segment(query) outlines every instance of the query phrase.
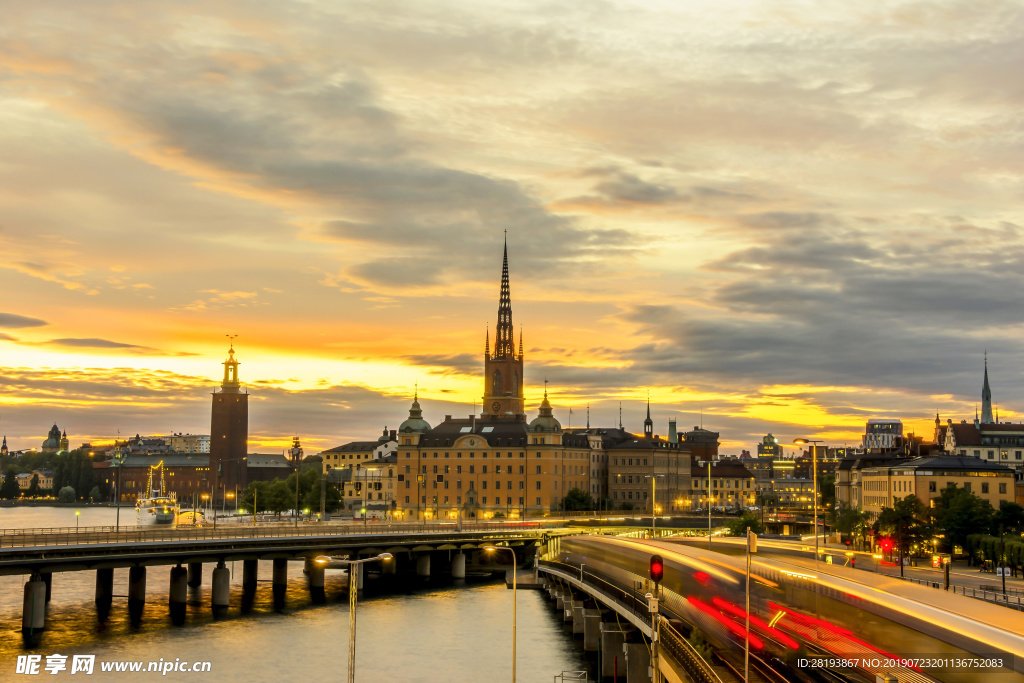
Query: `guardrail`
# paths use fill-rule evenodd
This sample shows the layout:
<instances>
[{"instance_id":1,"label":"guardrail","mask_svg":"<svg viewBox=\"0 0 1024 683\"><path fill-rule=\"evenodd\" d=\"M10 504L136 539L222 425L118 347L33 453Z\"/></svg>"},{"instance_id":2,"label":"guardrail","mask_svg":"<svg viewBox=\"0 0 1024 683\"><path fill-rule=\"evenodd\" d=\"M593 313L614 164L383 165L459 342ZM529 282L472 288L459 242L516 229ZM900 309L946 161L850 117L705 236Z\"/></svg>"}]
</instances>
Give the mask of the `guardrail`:
<instances>
[{"instance_id":1,"label":"guardrail","mask_svg":"<svg viewBox=\"0 0 1024 683\"><path fill-rule=\"evenodd\" d=\"M971 588L964 586L951 585L949 590L955 594L959 594L976 599L1003 606L1020 611L1024 611L1024 595L1013 589L1007 589L1007 594L1003 594L1000 588L989 586L984 586L980 588ZM929 581L905 576L901 577L894 574L882 573L881 575L937 589L943 590L944 581ZM1011 592L1018 593L1017 595L1010 595Z\"/></svg>"},{"instance_id":2,"label":"guardrail","mask_svg":"<svg viewBox=\"0 0 1024 683\"><path fill-rule=\"evenodd\" d=\"M558 561L544 560L539 565L557 569L578 577L581 582L588 585L607 600L615 602L642 620L650 620L650 615L645 594L640 595L643 584L642 577L628 572L624 573L642 580L635 581L628 587L611 577L601 572ZM722 679L717 675L711 667L667 620L662 616L660 623L661 641L676 660L697 683L722 683Z\"/></svg>"},{"instance_id":3,"label":"guardrail","mask_svg":"<svg viewBox=\"0 0 1024 683\"><path fill-rule=\"evenodd\" d=\"M722 680L686 639L674 628L668 620L662 617L659 626L659 636L662 647L672 654L676 661L680 663L690 676L698 683L722 683Z\"/></svg>"},{"instance_id":4,"label":"guardrail","mask_svg":"<svg viewBox=\"0 0 1024 683\"><path fill-rule=\"evenodd\" d=\"M505 532L539 531L557 526L551 523L523 522L519 523L474 523L394 524L389 523L330 525L325 524L285 525L223 526L216 528L208 526L164 528L158 527L102 527L23 529L0 530L0 548L122 543L175 540L220 540L286 537L365 536L399 534L404 535L417 535L434 533Z\"/></svg>"}]
</instances>

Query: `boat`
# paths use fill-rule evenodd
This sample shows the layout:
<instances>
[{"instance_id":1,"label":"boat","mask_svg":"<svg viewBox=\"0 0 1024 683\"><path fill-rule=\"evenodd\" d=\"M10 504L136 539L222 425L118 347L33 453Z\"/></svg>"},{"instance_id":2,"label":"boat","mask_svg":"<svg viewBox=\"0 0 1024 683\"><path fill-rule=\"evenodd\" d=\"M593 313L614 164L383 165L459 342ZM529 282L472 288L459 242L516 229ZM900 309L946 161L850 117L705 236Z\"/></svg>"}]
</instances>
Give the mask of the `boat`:
<instances>
[{"instance_id":1,"label":"boat","mask_svg":"<svg viewBox=\"0 0 1024 683\"><path fill-rule=\"evenodd\" d=\"M163 461L160 461L157 465L151 466L148 474L147 491L143 494L138 496L136 502L137 522L138 526L160 526L175 527L179 511L179 505L173 492L167 492L165 487ZM154 485L154 470L159 470L159 486Z\"/></svg>"}]
</instances>

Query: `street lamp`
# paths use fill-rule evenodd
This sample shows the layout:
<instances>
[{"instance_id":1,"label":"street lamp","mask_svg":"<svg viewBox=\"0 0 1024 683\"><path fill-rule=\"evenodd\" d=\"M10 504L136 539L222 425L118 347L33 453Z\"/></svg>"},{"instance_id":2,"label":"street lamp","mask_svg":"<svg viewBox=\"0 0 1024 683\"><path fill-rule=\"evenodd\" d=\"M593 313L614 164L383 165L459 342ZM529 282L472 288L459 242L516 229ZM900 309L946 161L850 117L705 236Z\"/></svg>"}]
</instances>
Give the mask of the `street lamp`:
<instances>
[{"instance_id":1,"label":"street lamp","mask_svg":"<svg viewBox=\"0 0 1024 683\"><path fill-rule=\"evenodd\" d=\"M516 593L517 589L516 578L516 559L514 551L511 547L487 545L482 548L487 553L495 553L502 550L507 551L512 554L512 566L513 608L513 623L512 646L512 683L516 682L516 641L517 619L517 610Z\"/></svg>"},{"instance_id":2,"label":"street lamp","mask_svg":"<svg viewBox=\"0 0 1024 683\"><path fill-rule=\"evenodd\" d=\"M349 658L348 679L349 683L354 683L355 679L356 611L358 584L357 576L359 572L358 565L374 562L385 562L393 560L393 556L386 552L375 556L358 560L350 560L346 558L334 558L327 556L319 556L315 558L315 562L325 568L332 563L347 565L349 573L349 628L350 632L349 643Z\"/></svg>"},{"instance_id":3,"label":"street lamp","mask_svg":"<svg viewBox=\"0 0 1024 683\"><path fill-rule=\"evenodd\" d=\"M819 545L817 521L817 499L818 495L817 480L817 464L816 451L818 443L823 443L823 440L814 440L802 438L794 439L794 445L810 444L812 453L813 487L812 499L813 515L813 525L815 540L815 562L818 562Z\"/></svg>"},{"instance_id":4,"label":"street lamp","mask_svg":"<svg viewBox=\"0 0 1024 683\"><path fill-rule=\"evenodd\" d=\"M76 534L78 533L79 529L79 527L80 511L76 510L75 512L76 520Z\"/></svg>"},{"instance_id":5,"label":"street lamp","mask_svg":"<svg viewBox=\"0 0 1024 683\"><path fill-rule=\"evenodd\" d=\"M655 538L656 526L656 497L655 493L656 489L655 486L656 478L666 476L662 474L657 474L655 475L643 475L647 478L651 478L652 490L651 494L652 504L652 524L651 539Z\"/></svg>"}]
</instances>

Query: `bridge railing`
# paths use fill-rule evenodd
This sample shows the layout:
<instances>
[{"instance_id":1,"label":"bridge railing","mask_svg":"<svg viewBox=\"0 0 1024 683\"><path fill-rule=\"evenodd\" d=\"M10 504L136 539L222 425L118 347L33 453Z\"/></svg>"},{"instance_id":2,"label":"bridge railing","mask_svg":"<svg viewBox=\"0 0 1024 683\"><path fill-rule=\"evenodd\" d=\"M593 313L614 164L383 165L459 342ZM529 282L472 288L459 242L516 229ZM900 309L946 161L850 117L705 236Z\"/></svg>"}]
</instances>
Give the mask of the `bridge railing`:
<instances>
[{"instance_id":1,"label":"bridge railing","mask_svg":"<svg viewBox=\"0 0 1024 683\"><path fill-rule=\"evenodd\" d=\"M706 661L668 620L662 617L659 626L659 636L662 647L672 654L675 660L681 664L694 681L698 683L723 683L721 679Z\"/></svg>"},{"instance_id":2,"label":"bridge railing","mask_svg":"<svg viewBox=\"0 0 1024 683\"><path fill-rule=\"evenodd\" d=\"M0 530L0 548L9 547L97 544L174 540L206 540L290 537L301 536L306 537L384 535L412 535L436 533L479 532L509 533L550 528L557 525L537 522L507 523L464 523L460 526L456 523L430 523L424 524L390 523L330 525L307 524L293 525L236 525L215 527L209 526L181 526L173 528L122 526L9 529Z\"/></svg>"},{"instance_id":3,"label":"bridge railing","mask_svg":"<svg viewBox=\"0 0 1024 683\"><path fill-rule=\"evenodd\" d=\"M541 560L539 565L559 570L577 578L609 601L614 602L642 620L649 621L651 617L641 576L626 573L635 579L628 586L620 580L599 571L555 560ZM663 616L659 624L661 641L671 655L697 683L723 683L721 679L710 666L668 621Z\"/></svg>"}]
</instances>

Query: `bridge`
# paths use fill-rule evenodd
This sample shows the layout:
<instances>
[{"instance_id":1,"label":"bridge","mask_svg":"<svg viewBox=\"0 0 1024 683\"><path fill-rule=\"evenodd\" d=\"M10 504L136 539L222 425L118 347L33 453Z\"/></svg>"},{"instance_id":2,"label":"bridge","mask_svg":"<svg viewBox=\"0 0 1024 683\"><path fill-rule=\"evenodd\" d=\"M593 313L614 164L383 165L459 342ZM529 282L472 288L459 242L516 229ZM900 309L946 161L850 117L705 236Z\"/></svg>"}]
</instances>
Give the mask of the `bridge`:
<instances>
[{"instance_id":1,"label":"bridge","mask_svg":"<svg viewBox=\"0 0 1024 683\"><path fill-rule=\"evenodd\" d=\"M484 546L501 545L512 548L517 565L532 560L539 548L543 552L549 539L563 533L580 533L560 522L484 523L307 524L303 525L273 524L163 528L157 527L104 527L0 530L0 575L27 574L23 607L23 635L28 646L38 645L46 628L46 607L53 593L53 576L62 572L94 571L96 578L95 601L99 621L107 620L113 603L114 570L128 568L128 611L131 621L138 623L146 603L147 567L171 565L169 610L172 623L184 623L188 588L201 585L204 564L212 564L212 609L215 617L223 615L229 607L230 577L226 562L242 561L242 612L251 610L256 593L259 560L273 562L272 591L275 609L284 607L289 561L302 560L312 602L324 602L324 568L312 560L319 555L346 555L353 559L389 552L395 559L380 566L383 575L411 574L427 578L433 569L463 579L468 572L495 572L507 566L481 550ZM361 573L356 578L361 589L365 578Z\"/></svg>"},{"instance_id":2,"label":"bridge","mask_svg":"<svg viewBox=\"0 0 1024 683\"><path fill-rule=\"evenodd\" d=\"M750 681L892 681L922 683L936 681L1024 681L1024 618L1018 612L884 576L801 557L757 557L752 561L750 611ZM602 677L626 674L627 683L647 682L653 654L661 680L727 683L743 680L745 629L745 557L730 556L666 539L651 540L585 536L551 538L548 557L538 567L546 588L565 618L583 638L585 649L599 651ZM658 617L653 619L645 597L656 590L648 577L650 555L659 553L665 562Z\"/></svg>"}]
</instances>

